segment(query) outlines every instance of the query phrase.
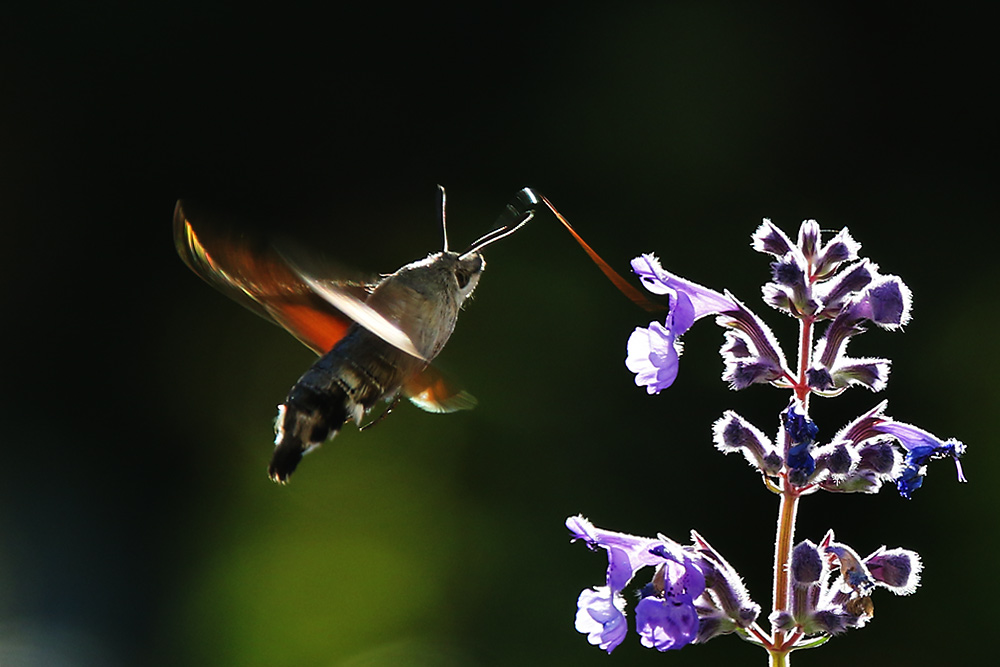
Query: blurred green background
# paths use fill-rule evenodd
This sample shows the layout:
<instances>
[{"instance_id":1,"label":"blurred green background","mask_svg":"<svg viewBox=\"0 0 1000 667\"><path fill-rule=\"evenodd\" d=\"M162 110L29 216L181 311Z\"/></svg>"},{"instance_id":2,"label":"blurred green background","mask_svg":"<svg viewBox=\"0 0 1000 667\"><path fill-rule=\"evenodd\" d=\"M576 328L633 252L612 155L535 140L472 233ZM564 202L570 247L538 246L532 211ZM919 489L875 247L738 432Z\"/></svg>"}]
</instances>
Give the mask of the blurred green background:
<instances>
[{"instance_id":1,"label":"blurred green background","mask_svg":"<svg viewBox=\"0 0 1000 667\"><path fill-rule=\"evenodd\" d=\"M659 397L647 397L623 365L627 336L650 319L616 293L550 216L487 251L489 266L440 363L480 399L476 411L437 417L405 404L369 432L346 431L307 459L287 488L266 480L275 406L312 359L306 348L200 282L174 255L169 220L177 197L200 198L235 219L293 236L332 258L371 272L389 272L440 247L436 184L448 186L451 243L459 247L488 229L511 195L527 184L548 195L584 236L621 272L638 252L656 251L670 269L703 284L732 290L768 320L792 356L795 325L758 301L768 261L748 248L749 236L765 215L793 234L802 218L817 218L826 230L848 226L883 271L903 276L915 293L914 321L903 334L874 331L852 342L852 354L893 358L889 414L967 443L967 486L941 461L911 502L888 490L877 496L809 496L801 507L798 536L818 540L828 527L865 555L882 544L912 548L925 557L924 586L910 599L877 593L873 623L795 659L796 664L971 661L993 629L986 602L996 596L998 457L991 432L997 399L996 304L997 191L994 27L962 3L828 5L724 3L423 4L309 11L292 5L96 3L7 6L0 21L0 220L4 235L3 483L0 487L0 665L456 666L764 663L764 653L731 637L663 656L640 647L634 634L609 658L573 630L576 596L602 580L606 559L568 542L564 517L582 512L600 526L646 535L700 531L742 572L759 604L768 609L776 502L742 460L713 451L710 424L729 408L773 432L785 393L759 387L733 394L719 381L721 333L708 321L688 333L679 381ZM882 398L856 390L812 408L825 436Z\"/></svg>"}]
</instances>

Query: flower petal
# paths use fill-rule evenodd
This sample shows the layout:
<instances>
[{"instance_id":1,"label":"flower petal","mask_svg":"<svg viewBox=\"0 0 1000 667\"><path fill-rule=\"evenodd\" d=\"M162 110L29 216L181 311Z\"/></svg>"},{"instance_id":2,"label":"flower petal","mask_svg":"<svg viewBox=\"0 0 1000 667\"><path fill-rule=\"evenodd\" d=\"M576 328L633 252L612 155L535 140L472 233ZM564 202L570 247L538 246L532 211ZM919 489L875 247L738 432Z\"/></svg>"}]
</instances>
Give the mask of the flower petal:
<instances>
[{"instance_id":1,"label":"flower petal","mask_svg":"<svg viewBox=\"0 0 1000 667\"><path fill-rule=\"evenodd\" d=\"M769 254L779 258L790 252L798 250L788 236L779 228L772 223L770 219L765 218L752 236L752 246L756 251Z\"/></svg>"},{"instance_id":2,"label":"flower petal","mask_svg":"<svg viewBox=\"0 0 1000 667\"><path fill-rule=\"evenodd\" d=\"M635 382L637 386L646 386L648 394L655 394L672 385L678 375L679 357L673 332L656 322L651 322L648 328L636 328L628 339L627 350L626 367L636 375Z\"/></svg>"},{"instance_id":3,"label":"flower petal","mask_svg":"<svg viewBox=\"0 0 1000 667\"><path fill-rule=\"evenodd\" d=\"M691 310L689 317L686 312L684 317L675 316L675 325L677 329L677 335L682 335L693 322L705 316L736 309L736 305L730 298L723 294L665 271L660 265L659 261L653 254L644 254L632 260L633 271L639 276L646 289L656 294L684 294L689 301ZM672 312L677 306L672 297L671 304Z\"/></svg>"},{"instance_id":4,"label":"flower petal","mask_svg":"<svg viewBox=\"0 0 1000 667\"><path fill-rule=\"evenodd\" d=\"M627 632L627 625L624 613L624 601L620 595L612 594L607 586L583 590L578 599L578 608L575 624L576 631L588 635L588 641L593 645L597 645L609 653L622 642Z\"/></svg>"},{"instance_id":5,"label":"flower petal","mask_svg":"<svg viewBox=\"0 0 1000 667\"><path fill-rule=\"evenodd\" d=\"M682 648L693 640L696 635L698 627L698 616L692 600L661 599L654 597L648 597L641 600L636 607L636 626L643 645L661 651L674 650Z\"/></svg>"},{"instance_id":6,"label":"flower petal","mask_svg":"<svg viewBox=\"0 0 1000 667\"><path fill-rule=\"evenodd\" d=\"M865 559L865 564L878 585L885 587L898 595L907 595L915 591L919 584L922 567L921 559L917 553L909 550L899 548L890 550L882 547Z\"/></svg>"},{"instance_id":7,"label":"flower petal","mask_svg":"<svg viewBox=\"0 0 1000 667\"><path fill-rule=\"evenodd\" d=\"M873 425L871 430L893 436L907 451L904 470L896 480L897 488L902 496L909 499L914 491L922 485L926 470L926 465L929 461L951 457L955 462L959 482L967 482L959 460L967 448L962 442L954 439L943 441L927 431L912 425L886 419Z\"/></svg>"},{"instance_id":8,"label":"flower petal","mask_svg":"<svg viewBox=\"0 0 1000 667\"><path fill-rule=\"evenodd\" d=\"M679 549L679 545L673 545L661 539L646 538L597 528L587 519L578 515L567 519L566 525L573 535L573 539L582 539L592 548L601 547L609 552L609 564L607 576L607 583L615 593L620 592L630 581L638 569L663 562L663 557L652 554L650 550L657 546L666 546Z\"/></svg>"}]
</instances>

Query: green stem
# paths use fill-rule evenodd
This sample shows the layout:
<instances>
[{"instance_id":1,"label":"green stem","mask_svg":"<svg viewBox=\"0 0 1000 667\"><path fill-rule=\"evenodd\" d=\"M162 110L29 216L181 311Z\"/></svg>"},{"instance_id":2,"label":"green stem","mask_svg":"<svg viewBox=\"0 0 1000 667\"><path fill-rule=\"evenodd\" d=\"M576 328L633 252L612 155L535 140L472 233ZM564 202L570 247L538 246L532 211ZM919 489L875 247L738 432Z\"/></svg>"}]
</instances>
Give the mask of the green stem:
<instances>
[{"instance_id":1,"label":"green stem","mask_svg":"<svg viewBox=\"0 0 1000 667\"><path fill-rule=\"evenodd\" d=\"M807 372L811 363L811 353L813 330L813 319L810 317L804 317L800 321L800 339L798 379L795 389L796 396L802 404L803 408L808 412L808 400L810 393L806 378Z\"/></svg>"},{"instance_id":2,"label":"green stem","mask_svg":"<svg viewBox=\"0 0 1000 667\"><path fill-rule=\"evenodd\" d=\"M769 653L770 658L769 663L769 667L788 667L790 663L788 650L782 651L771 650Z\"/></svg>"},{"instance_id":3,"label":"green stem","mask_svg":"<svg viewBox=\"0 0 1000 667\"><path fill-rule=\"evenodd\" d=\"M781 495L775 545L773 607L775 612L788 610L791 591L789 567L800 490L791 485L785 477L781 479ZM809 388L805 377L810 365L813 333L812 329L813 321L811 317L804 317L800 321L798 380L794 388L795 394L803 409L808 413ZM781 630L772 630L771 644L773 648L769 649L771 667L788 667L790 646L786 646L785 632Z\"/></svg>"},{"instance_id":4,"label":"green stem","mask_svg":"<svg viewBox=\"0 0 1000 667\"><path fill-rule=\"evenodd\" d=\"M798 494L785 480L782 490L775 544L773 611L786 611L788 608L790 591L789 566L791 549L794 537L794 529L798 503ZM772 633L773 646L779 647L785 642L784 632L779 630Z\"/></svg>"}]
</instances>

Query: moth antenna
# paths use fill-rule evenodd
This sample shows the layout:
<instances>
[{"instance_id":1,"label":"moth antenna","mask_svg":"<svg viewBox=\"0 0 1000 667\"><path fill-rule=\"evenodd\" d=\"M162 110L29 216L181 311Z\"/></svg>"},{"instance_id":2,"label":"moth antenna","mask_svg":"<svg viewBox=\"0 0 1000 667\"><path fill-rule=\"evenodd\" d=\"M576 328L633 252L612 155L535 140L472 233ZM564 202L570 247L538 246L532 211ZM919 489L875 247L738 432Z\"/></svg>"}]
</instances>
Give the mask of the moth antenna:
<instances>
[{"instance_id":1,"label":"moth antenna","mask_svg":"<svg viewBox=\"0 0 1000 667\"><path fill-rule=\"evenodd\" d=\"M539 196L530 188L523 188L507 206L505 213L500 216L498 223L505 221L515 215L516 224L512 227L508 224L502 224L495 229L485 234L471 244L469 248L462 253L462 257L478 251L494 242L514 233L532 219L535 213L534 206L540 203Z\"/></svg>"},{"instance_id":2,"label":"moth antenna","mask_svg":"<svg viewBox=\"0 0 1000 667\"><path fill-rule=\"evenodd\" d=\"M530 211L525 214L525 217L512 228L504 227L499 228L485 235L475 242L469 249L462 253L461 258L474 253L491 244L514 233L530 221L534 216L534 211Z\"/></svg>"},{"instance_id":3,"label":"moth antenna","mask_svg":"<svg viewBox=\"0 0 1000 667\"><path fill-rule=\"evenodd\" d=\"M446 222L446 192L445 187L439 184L438 186L441 193L441 216L443 236L443 252L448 253L448 240Z\"/></svg>"},{"instance_id":4,"label":"moth antenna","mask_svg":"<svg viewBox=\"0 0 1000 667\"><path fill-rule=\"evenodd\" d=\"M622 293L637 305L648 312L661 312L669 308L648 298L619 274L589 246L564 217L557 210L546 197L541 196L542 201L564 226L597 266L614 285Z\"/></svg>"}]
</instances>

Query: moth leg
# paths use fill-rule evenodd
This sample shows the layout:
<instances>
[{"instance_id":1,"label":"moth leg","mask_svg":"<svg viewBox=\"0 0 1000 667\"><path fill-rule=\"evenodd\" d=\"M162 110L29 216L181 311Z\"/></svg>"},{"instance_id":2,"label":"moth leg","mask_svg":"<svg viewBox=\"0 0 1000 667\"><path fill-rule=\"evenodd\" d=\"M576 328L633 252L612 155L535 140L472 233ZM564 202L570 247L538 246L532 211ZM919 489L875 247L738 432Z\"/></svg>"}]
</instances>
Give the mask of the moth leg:
<instances>
[{"instance_id":1,"label":"moth leg","mask_svg":"<svg viewBox=\"0 0 1000 667\"><path fill-rule=\"evenodd\" d=\"M359 426L359 431L363 431L366 430L380 422L387 417L400 401L401 396L398 392L383 412L366 424Z\"/></svg>"}]
</instances>

